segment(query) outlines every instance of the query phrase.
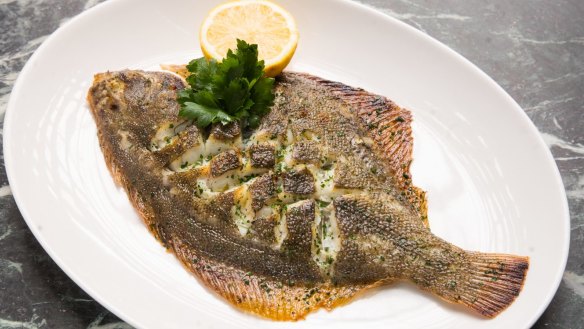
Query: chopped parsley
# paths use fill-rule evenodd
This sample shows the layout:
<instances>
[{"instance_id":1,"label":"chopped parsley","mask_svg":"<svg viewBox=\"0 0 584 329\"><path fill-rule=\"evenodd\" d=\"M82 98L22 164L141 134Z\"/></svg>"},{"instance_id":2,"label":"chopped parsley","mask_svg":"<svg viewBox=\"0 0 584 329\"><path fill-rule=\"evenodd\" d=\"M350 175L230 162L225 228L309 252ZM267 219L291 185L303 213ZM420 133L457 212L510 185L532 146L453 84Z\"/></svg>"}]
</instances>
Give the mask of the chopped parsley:
<instances>
[{"instance_id":1,"label":"chopped parsley","mask_svg":"<svg viewBox=\"0 0 584 329\"><path fill-rule=\"evenodd\" d=\"M239 182L240 184L243 183L247 182L252 179L259 176L257 175L259 174L249 174L251 175L247 175L243 177L239 178Z\"/></svg>"}]
</instances>

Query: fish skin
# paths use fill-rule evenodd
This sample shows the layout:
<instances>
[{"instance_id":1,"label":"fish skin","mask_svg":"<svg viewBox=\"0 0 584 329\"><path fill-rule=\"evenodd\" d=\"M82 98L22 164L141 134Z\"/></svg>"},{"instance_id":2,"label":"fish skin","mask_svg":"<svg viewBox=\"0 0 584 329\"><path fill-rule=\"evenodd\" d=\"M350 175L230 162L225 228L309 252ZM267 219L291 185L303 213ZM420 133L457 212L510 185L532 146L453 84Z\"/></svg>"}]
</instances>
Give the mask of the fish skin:
<instances>
[{"instance_id":1,"label":"fish skin","mask_svg":"<svg viewBox=\"0 0 584 329\"><path fill-rule=\"evenodd\" d=\"M125 188L132 203L156 238L177 255L184 265L208 287L242 310L276 320L299 320L318 308L331 309L348 302L369 288L399 280L409 281L449 302L463 305L487 317L494 317L511 304L521 290L528 266L527 257L465 251L433 235L428 228L425 194L412 184L409 171L413 141L410 128L411 114L387 99L359 89L305 74L285 72L277 78L275 104L245 145L241 138L243 134L238 125L214 125L208 133L177 117L179 108L175 93L186 86L182 79L170 73L127 70L97 74L87 96L98 130L98 135L107 165L116 182ZM333 253L323 258L326 235L323 225L337 236L327 240ZM198 162L172 165L185 153ZM214 188L201 188L201 178ZM207 143L198 158L197 153L202 143ZM255 220L244 214L251 211Z\"/></svg>"}]
</instances>

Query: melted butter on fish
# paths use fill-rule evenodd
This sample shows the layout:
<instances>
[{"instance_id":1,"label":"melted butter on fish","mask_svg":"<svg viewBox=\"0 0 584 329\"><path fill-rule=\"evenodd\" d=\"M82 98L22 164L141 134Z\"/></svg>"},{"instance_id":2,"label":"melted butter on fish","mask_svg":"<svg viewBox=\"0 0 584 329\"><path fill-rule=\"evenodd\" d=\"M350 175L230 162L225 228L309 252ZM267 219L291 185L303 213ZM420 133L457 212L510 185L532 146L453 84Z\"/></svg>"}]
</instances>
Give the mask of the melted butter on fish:
<instances>
[{"instance_id":1,"label":"melted butter on fish","mask_svg":"<svg viewBox=\"0 0 584 329\"><path fill-rule=\"evenodd\" d=\"M316 209L312 232L312 248L313 260L325 274L331 276L334 261L341 247L340 235L334 214L334 208L330 204L336 196L352 193L345 189L335 188L333 183L334 173L335 155L322 150L321 155L306 166L301 158L295 157L295 137L289 129L284 138L279 139L271 138L266 131L261 130L256 132L244 143L239 133L230 138L218 138L213 135L188 150L171 163L168 169L175 171L199 171L197 196L203 199L212 199L222 192L234 192L234 202L230 214L241 236L246 236L256 218L275 216L276 224L274 230L275 240L274 249L279 249L287 235L286 212L303 203L302 199L316 199L319 205ZM306 170L313 180L311 193L303 194L290 193L284 190L281 176L277 183L277 194L257 212L253 210L251 197L248 187L262 174L276 172L281 175L290 170L302 171ZM273 168L254 168L246 152L253 145L267 145L275 150ZM226 171L215 177L211 174L210 165L217 156L223 153L242 149L243 156L237 154L241 166ZM153 145L159 145L158 150L171 144L184 129L174 130L171 125L163 125L153 140ZM319 137L311 132L306 132L301 135L302 141L320 141ZM329 205L323 208L323 204Z\"/></svg>"}]
</instances>

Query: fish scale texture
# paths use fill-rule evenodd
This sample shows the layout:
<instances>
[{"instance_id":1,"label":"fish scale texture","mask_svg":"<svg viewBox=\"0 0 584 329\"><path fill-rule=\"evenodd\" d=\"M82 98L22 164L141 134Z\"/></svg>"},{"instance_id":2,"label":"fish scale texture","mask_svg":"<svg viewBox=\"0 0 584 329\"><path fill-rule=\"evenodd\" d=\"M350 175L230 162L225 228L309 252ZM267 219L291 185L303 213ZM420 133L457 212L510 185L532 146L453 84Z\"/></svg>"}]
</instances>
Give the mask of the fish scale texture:
<instances>
[{"instance_id":1,"label":"fish scale texture","mask_svg":"<svg viewBox=\"0 0 584 329\"><path fill-rule=\"evenodd\" d=\"M275 320L297 320L320 308L331 309L347 302L366 289L398 280L409 281L449 302L460 304L488 317L496 316L513 301L522 288L528 265L526 257L465 251L433 235L428 228L425 193L413 185L409 169L412 159L411 113L384 97L339 83L300 73L285 73L277 77L274 106L256 131L244 132L237 124L213 126L210 130L202 130L178 116L177 91L186 87L182 79L170 73L127 71L97 74L88 95L88 101L97 125L100 144L112 176L127 192L131 201L153 234L182 261L185 266L208 287L240 309Z\"/></svg>"}]
</instances>

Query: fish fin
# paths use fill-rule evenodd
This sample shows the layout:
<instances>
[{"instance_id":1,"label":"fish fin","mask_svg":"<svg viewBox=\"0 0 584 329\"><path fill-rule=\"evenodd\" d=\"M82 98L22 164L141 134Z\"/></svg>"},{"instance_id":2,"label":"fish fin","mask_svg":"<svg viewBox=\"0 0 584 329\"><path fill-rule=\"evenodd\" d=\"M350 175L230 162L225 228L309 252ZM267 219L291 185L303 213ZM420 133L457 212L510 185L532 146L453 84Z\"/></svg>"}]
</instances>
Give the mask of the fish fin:
<instances>
[{"instance_id":1,"label":"fish fin","mask_svg":"<svg viewBox=\"0 0 584 329\"><path fill-rule=\"evenodd\" d=\"M293 282L283 282L268 278L260 277L229 266L225 264L197 256L192 249L183 245L178 238L174 238L173 245L175 252L185 267L197 277L208 288L225 299L231 304L242 311L279 321L294 321L303 319L308 314L321 308L329 310L347 303L359 293L380 284L361 285L338 287L327 284L319 284L309 287L300 285Z\"/></svg>"},{"instance_id":2,"label":"fish fin","mask_svg":"<svg viewBox=\"0 0 584 329\"><path fill-rule=\"evenodd\" d=\"M451 302L462 304L470 308L488 318L493 318L508 307L516 298L522 289L529 265L529 258L520 256L501 254L494 254L475 252L469 252L470 268L465 271L465 278L458 286L454 283L446 282L446 288L441 296Z\"/></svg>"},{"instance_id":3,"label":"fish fin","mask_svg":"<svg viewBox=\"0 0 584 329\"><path fill-rule=\"evenodd\" d=\"M413 139L411 130L412 116L410 111L399 106L385 97L370 93L360 88L353 87L337 82L331 81L305 74L300 75L325 87L355 110L358 116L374 141L385 154L394 179L402 189L409 201L419 213L426 227L428 227L427 212L427 203L424 191L412 185L412 177L410 171L410 166L412 161Z\"/></svg>"},{"instance_id":4,"label":"fish fin","mask_svg":"<svg viewBox=\"0 0 584 329\"><path fill-rule=\"evenodd\" d=\"M186 79L190 74L190 73L186 67L186 65L180 64L162 64L160 65L161 69L172 72L178 75L184 79Z\"/></svg>"}]
</instances>

